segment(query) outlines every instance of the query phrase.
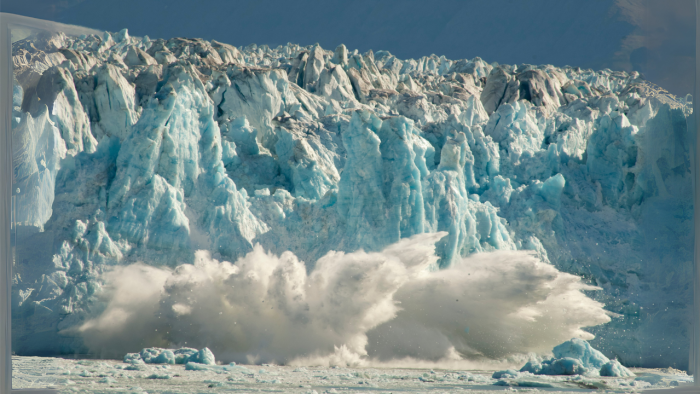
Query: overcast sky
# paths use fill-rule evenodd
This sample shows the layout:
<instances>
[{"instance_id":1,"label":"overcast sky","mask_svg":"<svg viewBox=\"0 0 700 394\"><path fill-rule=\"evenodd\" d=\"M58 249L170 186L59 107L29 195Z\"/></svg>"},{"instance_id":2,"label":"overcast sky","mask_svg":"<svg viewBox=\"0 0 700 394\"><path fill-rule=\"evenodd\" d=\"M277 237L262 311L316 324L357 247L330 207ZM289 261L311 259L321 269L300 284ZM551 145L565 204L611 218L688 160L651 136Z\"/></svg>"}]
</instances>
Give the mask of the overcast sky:
<instances>
[{"instance_id":1,"label":"overcast sky","mask_svg":"<svg viewBox=\"0 0 700 394\"><path fill-rule=\"evenodd\" d=\"M568 65L599 69L606 68L640 71L650 80L679 95L691 92L694 81L695 49L694 0L360 0L123 0L115 1L93 0L1 0L0 11L115 32L126 27L132 35L165 38L178 36L214 39L239 46L254 43L274 46L290 42L306 45L319 42L324 48L332 49L340 43L361 51L385 49L401 58L418 57L434 53L453 59L480 57L489 62Z\"/></svg>"}]
</instances>

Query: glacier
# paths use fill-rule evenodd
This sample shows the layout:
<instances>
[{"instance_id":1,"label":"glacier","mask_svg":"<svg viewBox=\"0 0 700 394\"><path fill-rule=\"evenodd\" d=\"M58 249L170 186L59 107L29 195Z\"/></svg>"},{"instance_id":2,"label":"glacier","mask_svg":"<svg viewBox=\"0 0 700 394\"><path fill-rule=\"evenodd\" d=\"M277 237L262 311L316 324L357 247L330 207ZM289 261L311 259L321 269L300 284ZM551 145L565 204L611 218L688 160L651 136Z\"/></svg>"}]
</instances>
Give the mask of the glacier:
<instances>
[{"instance_id":1,"label":"glacier","mask_svg":"<svg viewBox=\"0 0 700 394\"><path fill-rule=\"evenodd\" d=\"M627 366L687 368L692 287L693 213L691 168L694 138L690 130L692 97L677 98L644 80L639 73L524 64L516 65L489 63L479 58L452 60L433 55L417 59L399 59L386 51L360 53L341 45L333 50L299 45L238 47L202 39L133 37L126 31L76 37L59 34L41 34L13 43L13 161L16 258L13 279L13 350L20 355L84 354L90 351L77 327L85 327L93 316L110 309L100 296L109 291L101 275L115 267L144 263L161 273L196 263L196 250L210 251L214 260L235 261L257 251L256 244L278 257L289 251L312 273L329 253L379 253L403 240L440 233L428 270L449 272L469 256L487 252L527 250L559 271L579 276L591 287L582 290L606 307L609 322L588 328L592 346ZM380 327L368 333L370 341L385 328Z\"/></svg>"}]
</instances>

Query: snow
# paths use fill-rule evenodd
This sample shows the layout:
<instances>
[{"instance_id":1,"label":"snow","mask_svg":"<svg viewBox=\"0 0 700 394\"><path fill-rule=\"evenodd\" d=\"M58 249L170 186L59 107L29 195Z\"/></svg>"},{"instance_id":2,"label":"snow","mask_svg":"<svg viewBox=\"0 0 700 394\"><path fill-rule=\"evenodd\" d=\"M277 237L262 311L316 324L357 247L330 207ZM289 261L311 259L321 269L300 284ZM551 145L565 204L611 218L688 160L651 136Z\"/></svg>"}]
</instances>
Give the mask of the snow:
<instances>
[{"instance_id":1,"label":"snow","mask_svg":"<svg viewBox=\"0 0 700 394\"><path fill-rule=\"evenodd\" d=\"M14 167L18 234L13 296L15 351L22 355L94 352L115 357L151 346L212 348L224 362L287 362L335 364L395 360L501 359L533 352L543 354L570 337L585 339L607 356L617 355L622 365L687 368L688 334L685 319L691 304L692 240L691 139L686 124L690 103L658 92L635 73L548 66L489 64L480 58L456 60L435 56L401 60L385 51L361 53L341 46L333 50L295 45L235 47L199 39L140 39L124 31L106 35L34 37L14 44L16 85L13 96ZM592 361L566 354L551 366L574 373ZM270 312L251 312L274 300ZM173 361L165 350L155 357ZM613 361L605 371L620 370Z\"/></svg>"}]
</instances>

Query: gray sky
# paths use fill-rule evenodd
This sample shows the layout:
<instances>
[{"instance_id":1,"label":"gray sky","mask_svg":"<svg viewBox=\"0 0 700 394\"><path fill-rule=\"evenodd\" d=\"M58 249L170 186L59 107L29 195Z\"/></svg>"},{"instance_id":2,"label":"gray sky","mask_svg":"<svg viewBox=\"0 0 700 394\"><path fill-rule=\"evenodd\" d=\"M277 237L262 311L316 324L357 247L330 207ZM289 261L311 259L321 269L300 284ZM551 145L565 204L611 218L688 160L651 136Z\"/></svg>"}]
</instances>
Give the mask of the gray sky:
<instances>
[{"instance_id":1,"label":"gray sky","mask_svg":"<svg viewBox=\"0 0 700 394\"><path fill-rule=\"evenodd\" d=\"M126 0L114 1L92 0L4 0L0 5L0 11L112 31L128 28L132 35L149 35L152 39L179 36L213 39L237 45L254 43L274 46L290 42L306 45L318 42L325 48L331 49L341 43L361 51L385 49L402 58L435 54L454 59L480 57L489 62L568 65L599 69L606 68L640 71L650 80L679 95L691 92L694 81L695 47L694 0L369 0L168 0Z\"/></svg>"}]
</instances>

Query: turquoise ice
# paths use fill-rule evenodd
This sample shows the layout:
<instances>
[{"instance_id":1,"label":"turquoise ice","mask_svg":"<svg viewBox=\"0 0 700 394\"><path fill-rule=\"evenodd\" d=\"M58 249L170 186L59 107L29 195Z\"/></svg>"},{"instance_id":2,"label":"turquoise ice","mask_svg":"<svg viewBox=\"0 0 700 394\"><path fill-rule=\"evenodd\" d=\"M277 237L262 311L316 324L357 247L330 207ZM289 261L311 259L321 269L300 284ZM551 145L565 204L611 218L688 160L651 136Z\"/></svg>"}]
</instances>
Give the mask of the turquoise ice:
<instances>
[{"instance_id":1,"label":"turquoise ice","mask_svg":"<svg viewBox=\"0 0 700 394\"><path fill-rule=\"evenodd\" d=\"M604 289L595 296L610 312L612 323L588 329L598 336L591 343L605 355L618 357L623 364L651 367L687 367L687 314L691 299L692 221L691 140L686 123L691 103L658 92L637 73L549 66L489 64L480 58L455 61L435 56L402 60L385 51L360 53L341 46L332 51L315 46L235 46L195 39L150 40L133 37L124 32L79 38L56 35L60 51L40 37L14 43L13 51L31 51L30 61L16 69L13 96L14 174L17 188L16 217L19 224L18 264L13 286L14 348L20 354L79 352L86 346L77 335L63 335L90 313L102 309L100 275L110 266L142 262L167 268L192 263L196 249L210 250L216 258L234 261L259 245L276 254L289 250L305 262L308 271L327 251L378 251L399 240L423 233L448 232L437 245L438 260L431 269L447 268L464 255L500 250L532 250L544 261Z\"/></svg>"}]
</instances>

